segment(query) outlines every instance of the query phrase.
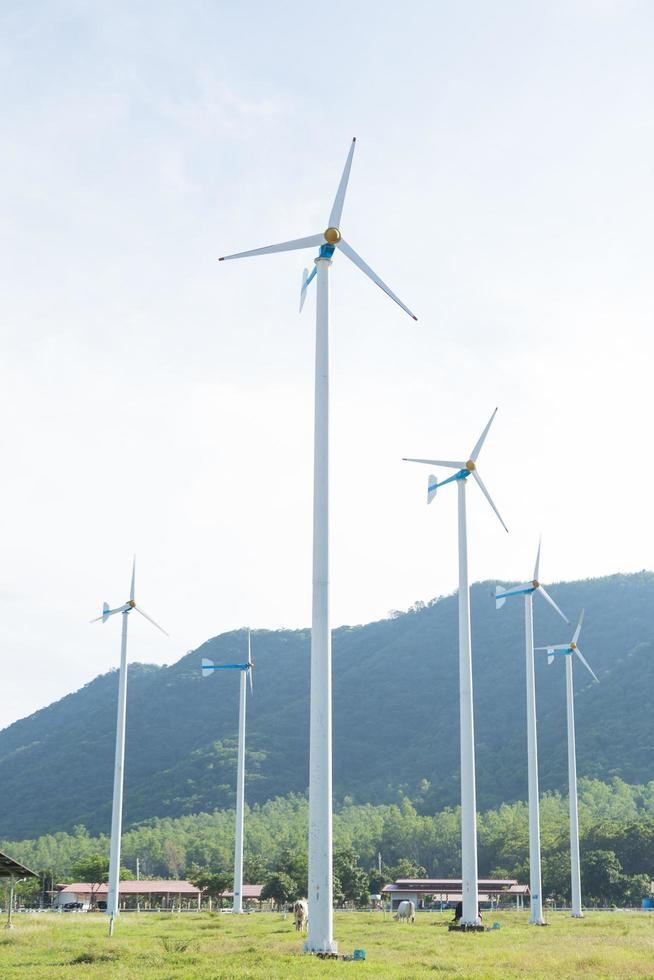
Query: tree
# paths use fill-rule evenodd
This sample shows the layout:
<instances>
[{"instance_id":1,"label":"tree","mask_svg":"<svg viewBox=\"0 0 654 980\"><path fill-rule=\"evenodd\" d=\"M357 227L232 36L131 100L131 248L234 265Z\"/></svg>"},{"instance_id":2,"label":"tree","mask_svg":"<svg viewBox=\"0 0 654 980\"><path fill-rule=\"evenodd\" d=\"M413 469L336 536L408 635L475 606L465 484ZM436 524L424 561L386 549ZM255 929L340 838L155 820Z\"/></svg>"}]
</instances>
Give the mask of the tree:
<instances>
[{"instance_id":1,"label":"tree","mask_svg":"<svg viewBox=\"0 0 654 980\"><path fill-rule=\"evenodd\" d=\"M419 879L427 877L427 873L425 868L409 858L401 858L394 867L388 869L389 874L392 875L393 880L404 879Z\"/></svg>"},{"instance_id":2,"label":"tree","mask_svg":"<svg viewBox=\"0 0 654 980\"><path fill-rule=\"evenodd\" d=\"M627 907L640 907L643 899L651 896L651 879L649 875L645 874L630 875L632 876L623 875L620 884L620 904Z\"/></svg>"},{"instance_id":3,"label":"tree","mask_svg":"<svg viewBox=\"0 0 654 980\"><path fill-rule=\"evenodd\" d=\"M208 868L199 866L195 864L187 871L187 878L193 885L201 890L203 895L221 904L225 892L232 888L233 884L233 879L231 875L225 872L215 872Z\"/></svg>"},{"instance_id":4,"label":"tree","mask_svg":"<svg viewBox=\"0 0 654 980\"><path fill-rule=\"evenodd\" d=\"M253 884L264 884L269 874L269 870L266 862L262 856L258 855L245 855L243 865L243 879L244 883Z\"/></svg>"},{"instance_id":5,"label":"tree","mask_svg":"<svg viewBox=\"0 0 654 980\"><path fill-rule=\"evenodd\" d=\"M272 900L278 909L280 909L299 897L299 892L296 881L283 871L276 871L271 874L262 891L261 896L262 900Z\"/></svg>"},{"instance_id":6,"label":"tree","mask_svg":"<svg viewBox=\"0 0 654 980\"><path fill-rule=\"evenodd\" d=\"M95 908L97 891L101 885L107 882L109 873L109 859L104 856L96 854L88 858L80 860L71 867L71 874L76 881L89 883L91 888L90 903L91 909Z\"/></svg>"},{"instance_id":7,"label":"tree","mask_svg":"<svg viewBox=\"0 0 654 980\"><path fill-rule=\"evenodd\" d=\"M570 901L571 883L571 873L570 854L568 850L546 855L542 859L542 885L543 895L561 902Z\"/></svg>"},{"instance_id":8,"label":"tree","mask_svg":"<svg viewBox=\"0 0 654 980\"><path fill-rule=\"evenodd\" d=\"M273 873L280 873L288 876L294 881L296 888L297 896L306 896L308 892L308 864L306 852L295 850L289 847L284 847L278 858L273 864Z\"/></svg>"},{"instance_id":9,"label":"tree","mask_svg":"<svg viewBox=\"0 0 654 980\"><path fill-rule=\"evenodd\" d=\"M623 876L622 867L615 853L609 850L595 850L585 854L581 861L582 889L586 896L595 902L607 905L614 903L618 896Z\"/></svg>"},{"instance_id":10,"label":"tree","mask_svg":"<svg viewBox=\"0 0 654 980\"><path fill-rule=\"evenodd\" d=\"M95 909L97 892L101 885L107 883L109 876L109 859L102 855L96 854L75 863L71 868L71 874L75 881L88 883L91 887L90 903L91 909ZM130 869L121 867L119 871L119 880L134 880L134 875Z\"/></svg>"},{"instance_id":11,"label":"tree","mask_svg":"<svg viewBox=\"0 0 654 980\"><path fill-rule=\"evenodd\" d=\"M369 894L380 894L382 889L390 880L390 876L383 871L380 873L377 867L373 867L368 874L368 890Z\"/></svg>"},{"instance_id":12,"label":"tree","mask_svg":"<svg viewBox=\"0 0 654 980\"><path fill-rule=\"evenodd\" d=\"M338 877L340 890L344 901L356 904L367 904L369 897L369 887L368 876L358 864L358 856L351 845L342 845L334 850L333 863L334 876Z\"/></svg>"}]
</instances>

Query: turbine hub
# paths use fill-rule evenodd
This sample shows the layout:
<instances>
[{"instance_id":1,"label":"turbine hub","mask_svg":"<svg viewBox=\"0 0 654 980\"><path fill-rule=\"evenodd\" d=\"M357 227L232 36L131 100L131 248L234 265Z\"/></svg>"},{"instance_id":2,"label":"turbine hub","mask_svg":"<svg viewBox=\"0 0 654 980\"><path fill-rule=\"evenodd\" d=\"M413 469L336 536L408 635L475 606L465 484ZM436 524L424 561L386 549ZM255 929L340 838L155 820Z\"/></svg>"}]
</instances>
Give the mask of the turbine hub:
<instances>
[{"instance_id":1,"label":"turbine hub","mask_svg":"<svg viewBox=\"0 0 654 980\"><path fill-rule=\"evenodd\" d=\"M577 647L577 645L574 641L570 643L570 649L574 651Z\"/></svg>"},{"instance_id":2,"label":"turbine hub","mask_svg":"<svg viewBox=\"0 0 654 980\"><path fill-rule=\"evenodd\" d=\"M471 474L476 468L476 466L474 461L472 460L468 460L465 465L465 467Z\"/></svg>"},{"instance_id":3,"label":"turbine hub","mask_svg":"<svg viewBox=\"0 0 654 980\"><path fill-rule=\"evenodd\" d=\"M131 599L130 599L127 604L130 608L135 608L136 604L135 600Z\"/></svg>"},{"instance_id":4,"label":"turbine hub","mask_svg":"<svg viewBox=\"0 0 654 980\"><path fill-rule=\"evenodd\" d=\"M541 584L537 581L539 580L533 580L532 583L532 585L535 590L539 589L540 585Z\"/></svg>"},{"instance_id":5,"label":"turbine hub","mask_svg":"<svg viewBox=\"0 0 654 980\"><path fill-rule=\"evenodd\" d=\"M336 245L341 239L341 234L339 229L335 227L328 227L324 232L324 237L328 244L332 245Z\"/></svg>"}]
</instances>

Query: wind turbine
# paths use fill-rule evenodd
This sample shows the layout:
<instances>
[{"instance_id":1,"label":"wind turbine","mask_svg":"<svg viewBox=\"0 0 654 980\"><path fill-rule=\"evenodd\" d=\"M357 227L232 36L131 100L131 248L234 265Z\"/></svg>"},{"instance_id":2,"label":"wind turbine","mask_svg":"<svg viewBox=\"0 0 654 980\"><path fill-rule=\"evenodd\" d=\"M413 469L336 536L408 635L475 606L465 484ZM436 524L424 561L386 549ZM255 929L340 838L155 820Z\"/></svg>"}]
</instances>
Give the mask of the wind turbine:
<instances>
[{"instance_id":1,"label":"wind turbine","mask_svg":"<svg viewBox=\"0 0 654 980\"><path fill-rule=\"evenodd\" d=\"M309 870L309 932L303 949L308 952L338 952L333 936L332 801L332 668L329 605L329 464L330 270L336 248L347 257L407 313L416 320L414 315L342 237L340 226L356 140L353 138L330 214L326 230L308 237L225 256L223 260L315 247L319 248L312 274L303 278L301 305L310 281L315 276L317 281L316 317L314 456L312 614L311 653L309 818L308 864Z\"/></svg>"},{"instance_id":2,"label":"wind turbine","mask_svg":"<svg viewBox=\"0 0 654 980\"><path fill-rule=\"evenodd\" d=\"M541 869L537 743L536 699L535 691L533 614L533 605L532 598L535 593L539 594L552 606L565 622L570 622L539 581L539 568L541 549L541 542L539 542L532 582L506 590L496 586L496 609L502 608L507 598L523 595L525 600L526 687L527 709L528 774L530 877L531 909L530 924L544 925L542 892Z\"/></svg>"},{"instance_id":3,"label":"wind turbine","mask_svg":"<svg viewBox=\"0 0 654 980\"><path fill-rule=\"evenodd\" d=\"M254 664L251 657L251 634L248 628L248 658L245 663L235 664L216 664L209 659L203 658L201 668L203 677L208 676L213 670L230 669L237 669L241 671L240 684L239 719L239 731L237 765L236 818L233 895L233 913L242 913L243 857L244 799L246 699L246 674L249 679L250 689L252 693L253 681L253 670Z\"/></svg>"},{"instance_id":4,"label":"wind turbine","mask_svg":"<svg viewBox=\"0 0 654 980\"><path fill-rule=\"evenodd\" d=\"M113 934L115 918L118 914L119 896L119 882L121 847L122 823L126 713L127 675L127 638L129 613L134 609L165 635L170 635L152 619L135 601L135 559L134 557L129 600L123 605L112 610L105 601L102 614L90 622L105 621L114 614L122 613L122 629L118 697L112 815L107 913L110 917L110 935Z\"/></svg>"},{"instance_id":5,"label":"wind turbine","mask_svg":"<svg viewBox=\"0 0 654 980\"><path fill-rule=\"evenodd\" d=\"M471 651L470 604L467 559L467 537L465 491L467 478L472 475L504 528L508 531L479 474L476 462L498 408L496 408L473 449L467 462L409 458L408 461L455 469L456 473L439 483L434 475L428 477L428 504L432 501L439 487L455 481L458 487L459 615L459 666L460 712L462 869L462 900L463 904L462 925L471 926L480 925L478 905L478 880L475 767L472 666Z\"/></svg>"},{"instance_id":6,"label":"wind turbine","mask_svg":"<svg viewBox=\"0 0 654 980\"><path fill-rule=\"evenodd\" d=\"M538 650L546 650L548 655L548 664L552 663L556 656L566 656L567 733L568 738L569 800L571 867L571 895L572 899L571 916L579 918L583 917L581 898L577 785L575 736L573 678L572 661L575 654L598 684L599 680L582 654L577 645L584 617L583 610L570 643L536 648Z\"/></svg>"}]
</instances>

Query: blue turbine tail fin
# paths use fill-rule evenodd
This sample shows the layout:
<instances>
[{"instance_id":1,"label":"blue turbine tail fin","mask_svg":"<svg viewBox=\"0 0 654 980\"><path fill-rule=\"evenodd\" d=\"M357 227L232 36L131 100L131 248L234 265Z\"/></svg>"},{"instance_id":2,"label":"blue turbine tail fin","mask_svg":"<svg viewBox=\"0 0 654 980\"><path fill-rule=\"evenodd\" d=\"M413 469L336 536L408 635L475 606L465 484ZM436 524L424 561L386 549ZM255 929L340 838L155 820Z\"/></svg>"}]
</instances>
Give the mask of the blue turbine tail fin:
<instances>
[{"instance_id":1,"label":"blue turbine tail fin","mask_svg":"<svg viewBox=\"0 0 654 980\"><path fill-rule=\"evenodd\" d=\"M306 297L307 288L316 274L316 267L315 265L312 271L309 275L308 269L304 268L302 275L302 281L299 311L302 312Z\"/></svg>"}]
</instances>

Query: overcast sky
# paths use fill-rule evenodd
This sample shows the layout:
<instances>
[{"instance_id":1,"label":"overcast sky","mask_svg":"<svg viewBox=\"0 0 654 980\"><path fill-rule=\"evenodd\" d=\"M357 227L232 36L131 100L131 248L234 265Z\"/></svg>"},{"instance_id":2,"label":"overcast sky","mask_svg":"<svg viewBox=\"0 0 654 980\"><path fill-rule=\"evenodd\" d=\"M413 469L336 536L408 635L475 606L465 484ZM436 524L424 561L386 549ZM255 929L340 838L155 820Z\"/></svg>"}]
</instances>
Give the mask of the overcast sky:
<instances>
[{"instance_id":1,"label":"overcast sky","mask_svg":"<svg viewBox=\"0 0 654 980\"><path fill-rule=\"evenodd\" d=\"M298 316L300 271L314 253L291 253L218 265L219 255L323 231L352 135L358 139L342 227L350 243L420 317L415 323L341 256L334 261L332 607L334 625L364 622L456 588L456 489L449 487L427 508L427 468L401 462L404 455L466 457L496 404L499 412L480 458L481 473L511 531L506 535L475 486L468 487L472 578L531 578L538 533L544 531L542 579L549 582L652 567L652 259L654 132L654 6L645 0L331 2L320 7L292 2L5 0L0 9L0 66L3 97L1 192L0 658L3 691L0 725L22 717L118 664L119 622L89 625L104 599L115 605L127 599L132 552L138 555L137 599L172 634L168 641L137 616L131 618L130 659L169 664L216 633L239 627L298 627L310 623L314 291Z\"/></svg>"}]
</instances>

